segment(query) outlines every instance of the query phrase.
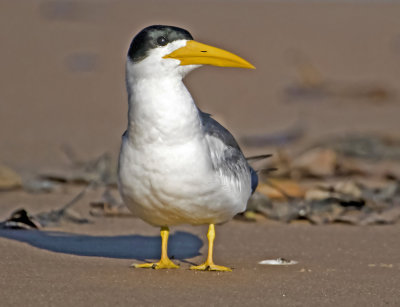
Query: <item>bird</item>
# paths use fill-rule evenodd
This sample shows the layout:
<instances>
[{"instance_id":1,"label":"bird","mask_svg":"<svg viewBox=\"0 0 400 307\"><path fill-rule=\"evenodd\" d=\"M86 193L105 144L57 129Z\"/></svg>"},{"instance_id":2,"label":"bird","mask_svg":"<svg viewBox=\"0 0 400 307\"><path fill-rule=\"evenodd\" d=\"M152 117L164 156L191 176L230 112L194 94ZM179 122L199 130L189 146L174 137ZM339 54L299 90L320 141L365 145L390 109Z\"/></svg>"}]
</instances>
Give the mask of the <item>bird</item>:
<instances>
[{"instance_id":1,"label":"bird","mask_svg":"<svg viewBox=\"0 0 400 307\"><path fill-rule=\"evenodd\" d=\"M208 224L208 256L203 264L190 266L190 269L208 271L231 271L231 268L215 264L213 260L213 251L215 235L215 225L227 222L237 214L245 211L248 200L258 184L258 174L250 167L237 142L230 132L207 113L200 110L183 82L184 77L193 70L205 65L254 69L252 64L231 52L195 41L188 31L179 27L162 25L152 25L141 30L132 40L128 51L126 63L126 84L128 99L128 126L122 137L118 166L118 178L119 190L124 202L134 215L154 226L160 227L161 243L161 258L158 262L134 264L136 268L171 269L180 267L169 258L167 253L169 232L169 227L181 224L199 225Z\"/></svg>"}]
</instances>

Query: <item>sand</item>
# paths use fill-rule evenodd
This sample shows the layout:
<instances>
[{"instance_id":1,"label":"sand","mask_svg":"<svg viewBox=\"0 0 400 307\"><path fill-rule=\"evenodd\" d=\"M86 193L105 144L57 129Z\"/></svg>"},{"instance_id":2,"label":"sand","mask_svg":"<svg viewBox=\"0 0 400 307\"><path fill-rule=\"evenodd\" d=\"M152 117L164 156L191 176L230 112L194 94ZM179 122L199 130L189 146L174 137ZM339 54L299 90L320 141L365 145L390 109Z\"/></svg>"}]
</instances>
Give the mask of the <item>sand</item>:
<instances>
[{"instance_id":1,"label":"sand","mask_svg":"<svg viewBox=\"0 0 400 307\"><path fill-rule=\"evenodd\" d=\"M121 137L125 128L127 107L124 80L125 55L132 36L143 27L152 24L171 24L187 28L197 40L235 52L257 66L256 71L207 67L188 75L186 82L202 110L216 115L238 138L251 134L278 132L299 123L304 126L309 140L340 132L369 132L398 134L400 105L396 95L390 101L377 102L341 97L286 102L285 89L298 80L292 58L292 54L302 54L317 67L325 78L340 83L379 86L395 93L399 91L400 66L400 4L394 2L376 3L263 2L155 1L142 2L124 1L49 1L6 1L0 3L0 158L0 162L17 170L25 179L44 170L67 169L71 166L61 147L69 145L81 159L90 159L107 151L116 159ZM399 306L399 225L358 227L344 225L314 226L300 222L287 225L261 219L255 223L232 221L217 228L216 263L234 267L233 273L193 272L187 269L191 263L201 263L206 253L205 227L180 226L172 229L171 252L182 269L162 271L130 269L130 263L157 257L159 246L158 230L137 219L125 218L91 218L92 223L85 225L66 224L43 232L0 231L0 301L2 306L87 306L178 305L289 306ZM78 193L81 187L67 186L56 193L33 195L22 191L0 192L0 220L4 219L16 208L23 207L34 213L59 207ZM296 260L298 264L290 266L261 266L258 261L279 257ZM99 198L99 191L93 191L77 204L77 210L88 216L88 203ZM244 148L247 154L264 153L266 148Z\"/></svg>"}]
</instances>

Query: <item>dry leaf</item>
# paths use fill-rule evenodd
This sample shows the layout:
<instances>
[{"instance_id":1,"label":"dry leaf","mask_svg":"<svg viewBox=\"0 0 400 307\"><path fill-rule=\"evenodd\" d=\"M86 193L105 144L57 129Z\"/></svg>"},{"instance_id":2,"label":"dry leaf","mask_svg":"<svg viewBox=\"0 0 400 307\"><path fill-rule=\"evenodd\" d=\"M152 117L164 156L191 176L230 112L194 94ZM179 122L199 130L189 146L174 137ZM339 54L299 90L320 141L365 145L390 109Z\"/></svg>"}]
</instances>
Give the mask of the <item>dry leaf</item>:
<instances>
[{"instance_id":1,"label":"dry leaf","mask_svg":"<svg viewBox=\"0 0 400 307\"><path fill-rule=\"evenodd\" d=\"M337 164L337 157L336 153L332 150L323 148L315 148L305 152L299 156L291 163L292 171L293 173L297 174L301 177L307 176L322 177L334 176Z\"/></svg>"},{"instance_id":2,"label":"dry leaf","mask_svg":"<svg viewBox=\"0 0 400 307\"><path fill-rule=\"evenodd\" d=\"M21 187L22 183L21 177L14 171L10 168L6 166L2 165L0 165L0 190L8 190L17 188Z\"/></svg>"},{"instance_id":3,"label":"dry leaf","mask_svg":"<svg viewBox=\"0 0 400 307\"><path fill-rule=\"evenodd\" d=\"M302 198L305 194L305 190L298 184L295 181L286 179L278 179L274 178L274 179L270 178L267 183L260 183L258 187L257 186L257 191L265 195L271 199L287 199L287 196L295 198Z\"/></svg>"}]
</instances>

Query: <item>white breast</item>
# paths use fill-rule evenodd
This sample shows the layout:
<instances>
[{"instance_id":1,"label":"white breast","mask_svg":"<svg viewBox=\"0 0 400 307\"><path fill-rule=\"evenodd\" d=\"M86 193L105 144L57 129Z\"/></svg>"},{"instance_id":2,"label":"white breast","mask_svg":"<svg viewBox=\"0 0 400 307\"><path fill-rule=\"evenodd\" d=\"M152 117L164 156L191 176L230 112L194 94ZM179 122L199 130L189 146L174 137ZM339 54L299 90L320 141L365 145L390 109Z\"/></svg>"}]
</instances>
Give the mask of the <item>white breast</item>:
<instances>
[{"instance_id":1,"label":"white breast","mask_svg":"<svg viewBox=\"0 0 400 307\"><path fill-rule=\"evenodd\" d=\"M238 213L244 210L246 204L235 195L235 187L226 184L213 168L207 143L204 136L197 109L190 94L182 82L180 76L149 78L137 80L134 75L130 76L128 71L127 79L132 87L129 91L129 120L128 129L123 138L119 162L119 184L121 194L127 206L134 214L153 225L164 226L186 223L191 224L220 223L228 220Z\"/></svg>"}]
</instances>

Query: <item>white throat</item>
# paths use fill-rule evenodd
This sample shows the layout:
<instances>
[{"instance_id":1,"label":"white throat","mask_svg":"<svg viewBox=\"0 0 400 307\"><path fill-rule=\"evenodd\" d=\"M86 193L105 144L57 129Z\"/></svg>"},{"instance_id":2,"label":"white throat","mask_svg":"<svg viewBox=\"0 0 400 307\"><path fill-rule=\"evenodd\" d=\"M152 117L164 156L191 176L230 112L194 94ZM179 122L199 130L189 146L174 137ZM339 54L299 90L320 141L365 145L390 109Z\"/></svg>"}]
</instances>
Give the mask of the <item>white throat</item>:
<instances>
[{"instance_id":1,"label":"white throat","mask_svg":"<svg viewBox=\"0 0 400 307\"><path fill-rule=\"evenodd\" d=\"M196 67L186 67L186 69L167 69L156 74L145 73L143 77L143 72L150 63L142 63L143 61L137 64L127 63L126 81L128 93L129 110L128 115L128 139L137 146L148 145L154 143L166 145L181 144L196 137L202 137L202 130L197 108L189 92L182 81L183 75Z\"/></svg>"}]
</instances>

